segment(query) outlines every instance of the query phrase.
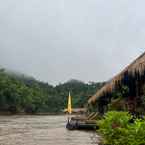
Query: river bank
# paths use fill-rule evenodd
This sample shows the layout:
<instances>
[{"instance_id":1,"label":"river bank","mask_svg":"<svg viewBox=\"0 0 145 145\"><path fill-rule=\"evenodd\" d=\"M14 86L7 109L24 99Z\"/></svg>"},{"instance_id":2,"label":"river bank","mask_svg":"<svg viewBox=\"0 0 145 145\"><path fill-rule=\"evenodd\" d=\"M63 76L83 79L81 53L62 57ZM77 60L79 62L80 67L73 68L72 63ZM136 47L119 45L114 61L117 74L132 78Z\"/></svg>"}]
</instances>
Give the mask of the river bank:
<instances>
[{"instance_id":1,"label":"river bank","mask_svg":"<svg viewBox=\"0 0 145 145\"><path fill-rule=\"evenodd\" d=\"M6 111L8 112L0 112L0 116L7 116L11 115L9 116L18 115L34 115L38 116L36 115L40 116L51 115L59 115L57 116L61 115L65 115L66 114L59 112L61 113L42 113L44 112L40 113L27 113L23 112L13 113Z\"/></svg>"}]
</instances>

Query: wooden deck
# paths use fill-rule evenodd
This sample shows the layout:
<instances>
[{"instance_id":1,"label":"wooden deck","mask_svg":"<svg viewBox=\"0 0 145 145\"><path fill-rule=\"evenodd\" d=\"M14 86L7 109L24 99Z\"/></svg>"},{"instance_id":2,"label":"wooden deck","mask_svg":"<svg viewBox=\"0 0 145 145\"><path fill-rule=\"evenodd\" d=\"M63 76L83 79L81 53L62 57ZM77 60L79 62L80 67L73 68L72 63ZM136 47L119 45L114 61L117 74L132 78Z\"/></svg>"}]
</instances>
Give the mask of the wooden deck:
<instances>
[{"instance_id":1,"label":"wooden deck","mask_svg":"<svg viewBox=\"0 0 145 145\"><path fill-rule=\"evenodd\" d=\"M90 114L90 115L86 117L87 116L78 116L72 117L69 119L68 120L67 125L66 123L66 128L70 130L94 130L98 128L96 124L96 119L95 121L96 113L94 113Z\"/></svg>"}]
</instances>

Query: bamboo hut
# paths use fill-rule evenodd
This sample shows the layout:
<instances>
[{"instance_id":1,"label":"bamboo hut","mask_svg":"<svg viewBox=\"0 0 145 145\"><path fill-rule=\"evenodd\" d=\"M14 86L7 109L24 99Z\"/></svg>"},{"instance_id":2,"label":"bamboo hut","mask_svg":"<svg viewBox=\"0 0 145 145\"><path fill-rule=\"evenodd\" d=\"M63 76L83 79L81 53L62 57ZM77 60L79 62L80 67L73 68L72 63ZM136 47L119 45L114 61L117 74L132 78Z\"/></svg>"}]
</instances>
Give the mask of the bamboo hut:
<instances>
[{"instance_id":1,"label":"bamboo hut","mask_svg":"<svg viewBox=\"0 0 145 145\"><path fill-rule=\"evenodd\" d=\"M129 91L126 97L126 103L129 111L131 112L135 112L136 108L137 105L141 105L138 103L141 103L141 96L144 95L143 88L143 87L145 83L145 51L143 54L134 61L128 66L120 73L113 78L109 81L93 96L88 100L88 105L94 105L96 108L98 112L103 113L106 111L107 107L107 106L111 101L112 93L120 89L123 85L128 87L129 89Z\"/></svg>"}]
</instances>

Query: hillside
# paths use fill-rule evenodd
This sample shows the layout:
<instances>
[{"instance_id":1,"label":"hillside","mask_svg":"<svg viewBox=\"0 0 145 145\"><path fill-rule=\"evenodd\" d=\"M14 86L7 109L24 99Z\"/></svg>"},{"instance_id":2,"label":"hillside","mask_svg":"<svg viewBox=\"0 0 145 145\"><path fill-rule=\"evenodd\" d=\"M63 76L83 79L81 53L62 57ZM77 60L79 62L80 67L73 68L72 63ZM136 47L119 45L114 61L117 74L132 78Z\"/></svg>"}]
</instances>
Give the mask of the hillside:
<instances>
[{"instance_id":1,"label":"hillside","mask_svg":"<svg viewBox=\"0 0 145 145\"><path fill-rule=\"evenodd\" d=\"M103 83L91 83L87 84L83 82L76 80L71 80L65 83L57 85L55 87L47 83L41 82L31 77L28 77L24 75L20 75L13 73L9 73L3 69L1 69L0 72L0 112L6 112L17 113L21 112L30 113L42 113L46 112L51 113L59 113L63 109L66 107L68 93L70 90L73 100L73 107L83 107L86 103L89 97L93 95L96 91L97 89L101 87Z\"/></svg>"}]
</instances>

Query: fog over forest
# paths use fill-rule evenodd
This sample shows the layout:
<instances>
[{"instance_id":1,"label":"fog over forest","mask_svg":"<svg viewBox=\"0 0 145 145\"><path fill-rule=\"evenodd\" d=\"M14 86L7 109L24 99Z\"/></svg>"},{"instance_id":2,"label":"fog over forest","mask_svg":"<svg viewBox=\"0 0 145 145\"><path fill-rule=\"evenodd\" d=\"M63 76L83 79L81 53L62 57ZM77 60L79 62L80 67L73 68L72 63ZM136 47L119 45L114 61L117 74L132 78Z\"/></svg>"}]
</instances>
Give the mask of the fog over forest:
<instances>
[{"instance_id":1,"label":"fog over forest","mask_svg":"<svg viewBox=\"0 0 145 145\"><path fill-rule=\"evenodd\" d=\"M35 0L7 0L5 1L0 1L0 65L9 69L24 73L51 84L57 84L60 82L64 82L73 78L84 81L106 81L121 70L145 50L145 40L144 42L145 34L145 8L144 10L145 1L129 0L108 0L110 1L102 0Z\"/></svg>"}]
</instances>

